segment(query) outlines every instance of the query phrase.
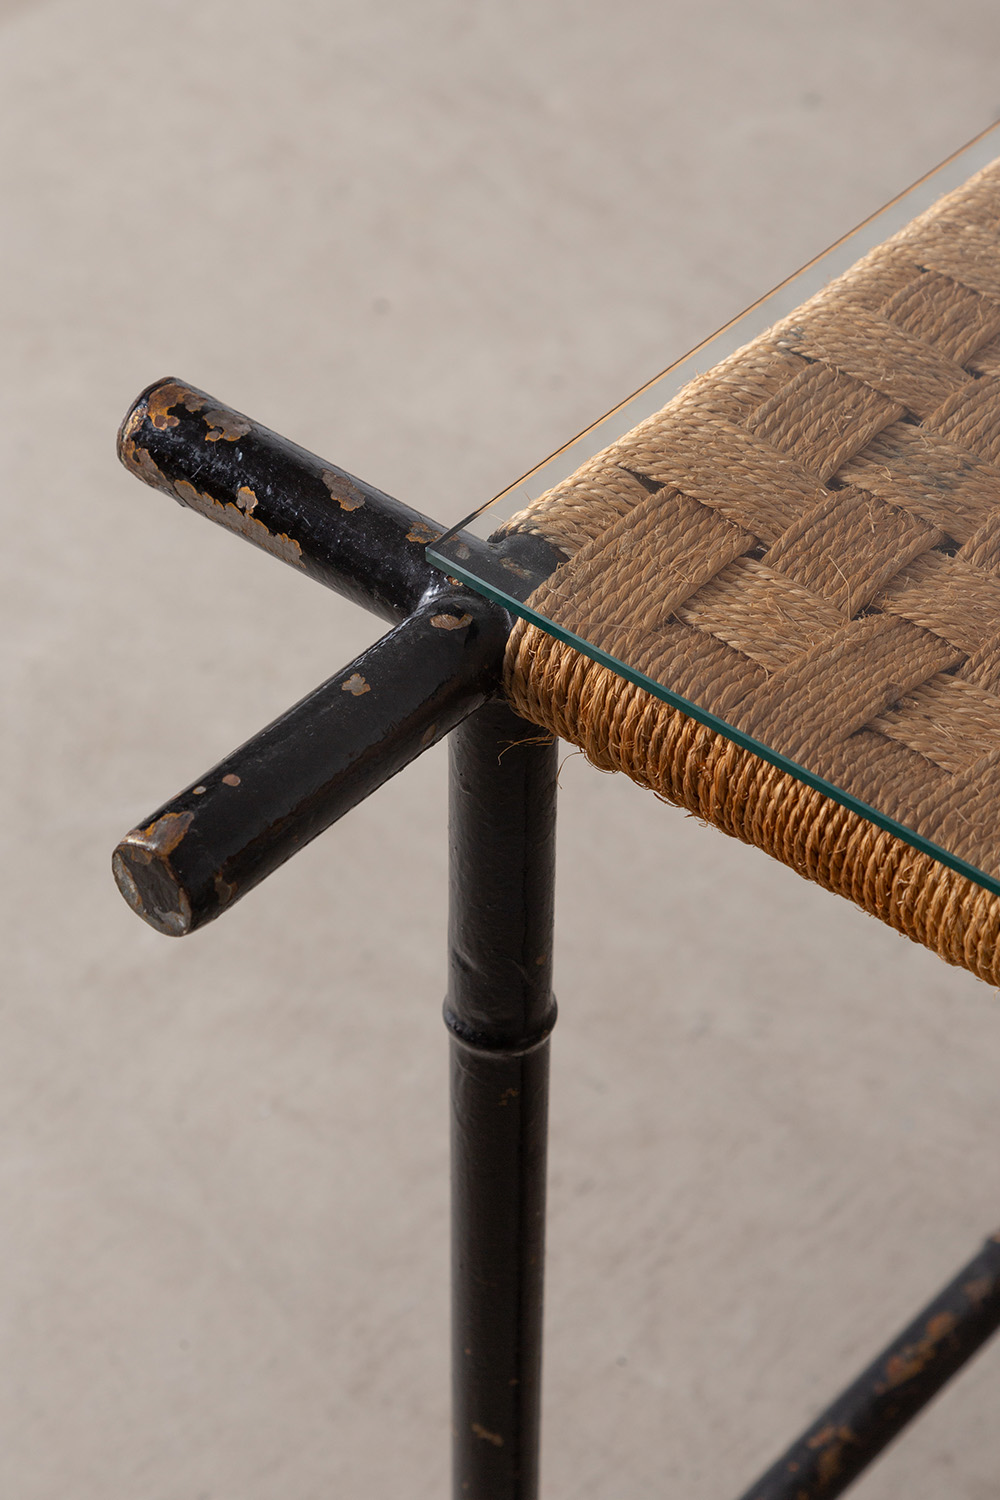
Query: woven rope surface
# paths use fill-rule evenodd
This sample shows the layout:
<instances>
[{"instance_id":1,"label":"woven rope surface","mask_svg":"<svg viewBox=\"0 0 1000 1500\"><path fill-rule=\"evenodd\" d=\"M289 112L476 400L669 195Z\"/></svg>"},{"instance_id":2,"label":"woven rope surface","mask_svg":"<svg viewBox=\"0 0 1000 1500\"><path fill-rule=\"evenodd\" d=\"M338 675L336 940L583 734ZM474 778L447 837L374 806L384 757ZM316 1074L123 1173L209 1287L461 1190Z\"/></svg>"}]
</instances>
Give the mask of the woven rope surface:
<instances>
[{"instance_id":1,"label":"woven rope surface","mask_svg":"<svg viewBox=\"0 0 1000 1500\"><path fill-rule=\"evenodd\" d=\"M687 386L665 407L514 518L505 529L538 531L570 556L530 600L546 616L985 870L1000 869L1000 161L939 203L772 329ZM618 769L732 834L755 844L992 983L1000 983L1000 901L541 632L520 621L507 650L507 692L519 713L580 746L598 766Z\"/></svg>"}]
</instances>

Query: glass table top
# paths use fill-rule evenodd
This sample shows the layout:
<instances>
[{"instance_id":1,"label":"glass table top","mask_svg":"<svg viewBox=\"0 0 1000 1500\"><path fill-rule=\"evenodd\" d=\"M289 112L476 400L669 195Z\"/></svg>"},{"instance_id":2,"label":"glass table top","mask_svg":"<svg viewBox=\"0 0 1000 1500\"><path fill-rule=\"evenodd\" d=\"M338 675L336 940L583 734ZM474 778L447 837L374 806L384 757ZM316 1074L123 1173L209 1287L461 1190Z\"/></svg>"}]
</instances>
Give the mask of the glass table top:
<instances>
[{"instance_id":1,"label":"glass table top","mask_svg":"<svg viewBox=\"0 0 1000 1500\"><path fill-rule=\"evenodd\" d=\"M907 240L912 221L1000 157L1000 126L994 126L426 548L434 565L688 715L1000 895L1000 710L1000 166L986 188ZM503 563L497 532L539 531L569 559L549 577ZM861 279L838 281L861 259L904 230L904 240L870 258ZM997 438L984 435L983 403L996 387ZM868 555L877 531L879 561Z\"/></svg>"}]
</instances>

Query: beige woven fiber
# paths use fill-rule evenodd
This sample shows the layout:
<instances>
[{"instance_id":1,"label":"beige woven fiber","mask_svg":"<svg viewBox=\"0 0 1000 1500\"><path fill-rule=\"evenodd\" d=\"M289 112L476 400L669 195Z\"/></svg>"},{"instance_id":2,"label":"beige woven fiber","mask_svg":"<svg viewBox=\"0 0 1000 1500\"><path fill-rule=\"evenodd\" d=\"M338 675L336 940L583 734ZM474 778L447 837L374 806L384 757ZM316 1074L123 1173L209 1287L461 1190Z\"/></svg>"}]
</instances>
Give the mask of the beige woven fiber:
<instances>
[{"instance_id":1,"label":"beige woven fiber","mask_svg":"<svg viewBox=\"0 0 1000 1500\"><path fill-rule=\"evenodd\" d=\"M514 518L506 529L540 532L569 556L530 601L547 617L984 870L1000 874L1000 173L997 161L952 193L786 319L683 389L669 404ZM524 622L518 623L507 656L507 694L522 715L582 747L596 765L615 769L769 853L994 984L1000 983L1000 900Z\"/></svg>"}]
</instances>

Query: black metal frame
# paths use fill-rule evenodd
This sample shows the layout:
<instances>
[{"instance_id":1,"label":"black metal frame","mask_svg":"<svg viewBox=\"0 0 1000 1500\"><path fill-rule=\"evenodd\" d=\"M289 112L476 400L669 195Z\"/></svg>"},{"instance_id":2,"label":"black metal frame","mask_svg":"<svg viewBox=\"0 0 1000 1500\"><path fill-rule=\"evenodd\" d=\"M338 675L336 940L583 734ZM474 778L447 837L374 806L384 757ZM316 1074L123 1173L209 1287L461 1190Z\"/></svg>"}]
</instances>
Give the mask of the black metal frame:
<instances>
[{"instance_id":1,"label":"black metal frame","mask_svg":"<svg viewBox=\"0 0 1000 1500\"><path fill-rule=\"evenodd\" d=\"M510 712L500 693L503 652L512 621L505 611L430 567L424 547L443 532L436 523L186 385L165 379L145 390L127 414L118 440L121 459L138 477L394 623L386 636L124 837L114 853L114 873L123 895L137 913L161 932L181 936L220 914L286 859L432 744L451 732L449 989L444 1012L451 1043L452 1159L454 1494L457 1500L536 1500L538 1479L548 1060L555 1005L551 992L556 790L556 743ZM744 1495L743 1500L811 1500L839 1495L1000 1326L1000 1233ZM521 536L490 544L463 537L476 565L523 597L558 564L560 554L540 538Z\"/></svg>"}]
</instances>

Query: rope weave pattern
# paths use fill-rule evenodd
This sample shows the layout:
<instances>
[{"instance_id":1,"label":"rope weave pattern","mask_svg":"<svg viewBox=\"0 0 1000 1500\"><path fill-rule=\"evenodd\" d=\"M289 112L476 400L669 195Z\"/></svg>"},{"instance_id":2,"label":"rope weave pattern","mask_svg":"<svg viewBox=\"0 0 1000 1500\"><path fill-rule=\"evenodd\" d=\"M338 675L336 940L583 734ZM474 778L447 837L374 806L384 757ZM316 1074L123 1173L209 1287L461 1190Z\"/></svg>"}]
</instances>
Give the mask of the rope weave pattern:
<instances>
[{"instance_id":1,"label":"rope weave pattern","mask_svg":"<svg viewBox=\"0 0 1000 1500\"><path fill-rule=\"evenodd\" d=\"M505 529L538 531L570 556L530 600L541 613L985 870L1000 873L1000 161L947 197L772 329L685 388L665 407L515 517ZM1000 901L522 621L507 648L507 692L518 713L580 746L599 767L618 769L730 833L755 844L993 983L1000 983Z\"/></svg>"}]
</instances>

